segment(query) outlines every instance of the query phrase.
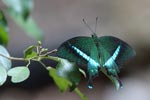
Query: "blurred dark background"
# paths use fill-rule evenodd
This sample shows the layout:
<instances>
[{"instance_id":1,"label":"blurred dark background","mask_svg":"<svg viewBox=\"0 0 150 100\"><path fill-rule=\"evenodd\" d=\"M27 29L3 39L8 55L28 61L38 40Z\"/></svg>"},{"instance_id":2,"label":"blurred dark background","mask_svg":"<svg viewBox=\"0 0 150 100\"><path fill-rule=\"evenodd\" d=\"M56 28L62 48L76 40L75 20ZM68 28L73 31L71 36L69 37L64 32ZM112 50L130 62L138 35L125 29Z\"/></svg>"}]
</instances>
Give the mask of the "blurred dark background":
<instances>
[{"instance_id":1,"label":"blurred dark background","mask_svg":"<svg viewBox=\"0 0 150 100\"><path fill-rule=\"evenodd\" d=\"M107 35L111 35L119 38L125 41L129 44L136 50L137 56L125 63L121 71L120 76L124 84L124 88L117 91L109 80L102 75L94 80L94 89L92 90L87 89L86 85L87 80L83 80L79 86L82 92L84 92L90 100L150 100L150 43L150 0L34 0L34 4L35 8L32 12L33 17L37 22L44 32L45 38L43 45L51 50L56 48L64 41L70 38L77 36L89 36L92 34L82 22L83 17L94 30L95 19L98 15L99 18L97 32L99 36ZM0 100L57 100L81 100L75 93L65 93L61 94L57 88L53 83L51 77L50 79L46 70L37 63L33 63L31 67L30 66L31 74L30 78L26 81L22 83L18 84L11 84L9 80L4 86L0 88ZM12 56L21 57L23 56L23 50L27 47L32 44L36 44L37 42L28 37L20 27L18 27L7 15L10 29L10 39L8 49ZM14 62L13 65L15 66L25 64L22 62ZM0 0L0 8L5 7Z\"/></svg>"}]
</instances>

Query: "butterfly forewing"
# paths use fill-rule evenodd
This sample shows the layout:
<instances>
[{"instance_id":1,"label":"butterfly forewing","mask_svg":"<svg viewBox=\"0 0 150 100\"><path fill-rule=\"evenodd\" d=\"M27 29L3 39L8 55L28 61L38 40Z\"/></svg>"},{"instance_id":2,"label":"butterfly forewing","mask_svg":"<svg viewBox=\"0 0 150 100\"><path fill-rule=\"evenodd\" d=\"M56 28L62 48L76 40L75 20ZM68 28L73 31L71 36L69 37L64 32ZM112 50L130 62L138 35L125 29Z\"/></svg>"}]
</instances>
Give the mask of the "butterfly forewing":
<instances>
[{"instance_id":1,"label":"butterfly forewing","mask_svg":"<svg viewBox=\"0 0 150 100\"><path fill-rule=\"evenodd\" d=\"M85 60L84 57L81 56L85 56L83 54L79 54L76 49L75 51L72 47L76 48L82 52L83 53L95 60L97 62L99 61L97 48L92 38L90 37L83 37L79 36L81 37L76 37L68 40L63 43L58 49L57 55L60 57L67 59L70 61L75 62L79 65L82 66L86 66L87 64L86 58Z\"/></svg>"}]
</instances>

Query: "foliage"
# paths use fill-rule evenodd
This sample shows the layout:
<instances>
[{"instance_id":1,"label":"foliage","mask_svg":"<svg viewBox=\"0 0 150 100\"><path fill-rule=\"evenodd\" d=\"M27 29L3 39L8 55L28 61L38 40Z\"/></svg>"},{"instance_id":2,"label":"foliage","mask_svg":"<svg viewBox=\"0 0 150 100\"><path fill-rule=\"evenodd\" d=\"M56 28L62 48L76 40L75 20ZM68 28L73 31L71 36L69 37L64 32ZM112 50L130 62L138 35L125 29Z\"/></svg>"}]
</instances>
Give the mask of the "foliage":
<instances>
[{"instance_id":1,"label":"foliage","mask_svg":"<svg viewBox=\"0 0 150 100\"><path fill-rule=\"evenodd\" d=\"M11 76L11 80L13 83L17 83L21 82L25 80L29 77L30 73L29 69L27 68L29 67L23 66L19 66L11 69L7 72L8 76Z\"/></svg>"},{"instance_id":2,"label":"foliage","mask_svg":"<svg viewBox=\"0 0 150 100\"><path fill-rule=\"evenodd\" d=\"M0 66L0 77L1 75L0 80L0 86L4 84L7 78L7 73L5 68L1 65Z\"/></svg>"},{"instance_id":3,"label":"foliage","mask_svg":"<svg viewBox=\"0 0 150 100\"><path fill-rule=\"evenodd\" d=\"M24 30L26 31L27 35L28 35L34 39L38 40L42 40L43 39L43 35L42 35L43 33L39 27L37 25L30 14L31 11L33 7L33 1L31 0L3 0L3 3L6 4L7 7L6 12L13 20L14 21Z\"/></svg>"},{"instance_id":4,"label":"foliage","mask_svg":"<svg viewBox=\"0 0 150 100\"><path fill-rule=\"evenodd\" d=\"M24 51L24 57L22 58L12 57L10 56L8 51L7 50L4 46L7 46L9 38L9 33L8 35L9 29L7 24L7 20L5 18L4 13L8 14L16 24L20 26L27 34L29 36L37 41L42 40L43 38L43 33L41 29L39 28L30 14L33 8L33 1L31 0L2 0L5 5L8 8L4 9L4 12L0 10L0 85L2 85L6 82L7 78L7 76L10 76L11 78L11 82L16 83L18 83L24 81L30 76L30 72L28 68L28 65L29 67L31 61L36 61L41 63L49 72L50 77L52 77L53 78L55 83L62 92L66 91L69 87L73 92L73 90L80 96L82 100L86 100L87 98L81 93L77 87L78 84L80 80L80 72L76 66L72 63L64 59L58 57L48 56L50 54L54 52L56 52L56 50L53 50L49 52L47 48L42 48L41 42L38 42L38 45L32 45L28 47ZM57 68L51 68L40 61L44 59L48 59L50 60L57 61L58 63ZM23 61L28 62L27 65L21 66L12 67L12 63L11 65L12 60L19 60ZM69 65L70 69L71 70L66 70L65 68L66 66L64 65ZM62 69L63 71L62 75L61 73L60 75Z\"/></svg>"},{"instance_id":5,"label":"foliage","mask_svg":"<svg viewBox=\"0 0 150 100\"><path fill-rule=\"evenodd\" d=\"M7 45L8 41L8 27L7 22L3 13L3 11L0 11L0 44L5 45Z\"/></svg>"},{"instance_id":6,"label":"foliage","mask_svg":"<svg viewBox=\"0 0 150 100\"><path fill-rule=\"evenodd\" d=\"M3 65L5 69L8 70L11 68L12 64L11 65L11 60L3 57L1 55L0 57L0 64L2 67ZM10 55L6 48L4 46L0 45L0 54L2 54L7 57L10 57Z\"/></svg>"},{"instance_id":7,"label":"foliage","mask_svg":"<svg viewBox=\"0 0 150 100\"><path fill-rule=\"evenodd\" d=\"M7 76L10 76L11 78L11 82L16 83L22 82L28 78L30 74L30 72L28 68L31 63L29 62L34 61L41 63L45 69L49 71L49 76L52 77L56 85L57 85L61 92L63 92L70 88L71 91L75 91L82 99L83 100L87 100L87 98L81 93L77 87L78 83L80 82L81 74L82 74L78 67L77 67L75 63L69 62L68 60L61 58L52 56L48 56L52 53L56 52L56 50L53 50L49 52L47 51L48 49L42 47L41 42L39 42L38 45L34 45L27 47L28 48L24 50L24 57L22 58L10 57L8 52L6 48L4 46L0 45L0 81L0 85L2 85L6 82ZM50 67L51 66L46 66L42 61L43 59L47 59L58 62L56 68ZM28 62L26 65L22 66L17 66L12 68L11 61L14 60L19 60L23 61Z\"/></svg>"}]
</instances>

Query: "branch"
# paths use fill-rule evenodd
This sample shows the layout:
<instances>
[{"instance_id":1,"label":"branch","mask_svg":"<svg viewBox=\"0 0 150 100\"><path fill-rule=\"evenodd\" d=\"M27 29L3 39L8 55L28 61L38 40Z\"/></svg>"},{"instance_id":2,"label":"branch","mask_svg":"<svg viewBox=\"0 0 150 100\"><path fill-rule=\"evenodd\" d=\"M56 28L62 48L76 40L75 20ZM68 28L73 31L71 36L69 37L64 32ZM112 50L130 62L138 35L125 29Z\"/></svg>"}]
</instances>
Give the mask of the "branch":
<instances>
[{"instance_id":1,"label":"branch","mask_svg":"<svg viewBox=\"0 0 150 100\"><path fill-rule=\"evenodd\" d=\"M40 56L48 56L49 54L57 52L57 49L55 49L53 50L48 52Z\"/></svg>"},{"instance_id":2,"label":"branch","mask_svg":"<svg viewBox=\"0 0 150 100\"><path fill-rule=\"evenodd\" d=\"M22 58L13 57L9 57L2 54L0 54L0 56L1 56L10 60L15 60L22 61L26 61L26 59Z\"/></svg>"},{"instance_id":3,"label":"branch","mask_svg":"<svg viewBox=\"0 0 150 100\"><path fill-rule=\"evenodd\" d=\"M40 64L47 69L47 66L41 61L39 61Z\"/></svg>"}]
</instances>

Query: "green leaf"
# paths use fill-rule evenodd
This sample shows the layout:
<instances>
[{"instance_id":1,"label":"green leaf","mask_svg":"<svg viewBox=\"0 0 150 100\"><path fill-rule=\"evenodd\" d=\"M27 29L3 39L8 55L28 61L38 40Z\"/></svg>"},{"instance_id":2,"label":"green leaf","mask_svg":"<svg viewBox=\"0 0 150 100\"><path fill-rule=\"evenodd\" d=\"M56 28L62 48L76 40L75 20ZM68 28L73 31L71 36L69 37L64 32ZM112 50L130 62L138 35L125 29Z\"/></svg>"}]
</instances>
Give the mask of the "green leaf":
<instances>
[{"instance_id":1,"label":"green leaf","mask_svg":"<svg viewBox=\"0 0 150 100\"><path fill-rule=\"evenodd\" d=\"M4 84L6 81L7 77L7 73L5 68L3 68L5 67L0 65L0 86Z\"/></svg>"},{"instance_id":2,"label":"green leaf","mask_svg":"<svg viewBox=\"0 0 150 100\"><path fill-rule=\"evenodd\" d=\"M37 53L33 50L37 47L33 45L31 46L29 46L24 52L24 58L29 59L30 59L37 56Z\"/></svg>"},{"instance_id":3,"label":"green leaf","mask_svg":"<svg viewBox=\"0 0 150 100\"><path fill-rule=\"evenodd\" d=\"M58 62L58 63L56 67L56 69L57 75L61 77L66 79L71 82L72 85L71 85L70 89L71 91L75 89L78 84L79 84L81 76L81 71L80 73L81 69L80 71L79 68L75 63L71 62L66 59L61 58L57 57L50 56L42 58L43 59L48 59Z\"/></svg>"},{"instance_id":4,"label":"green leaf","mask_svg":"<svg viewBox=\"0 0 150 100\"><path fill-rule=\"evenodd\" d=\"M65 92L66 90L72 86L72 83L68 80L62 77L61 77L57 74L57 70L51 67L48 67L49 74L53 79L56 85L57 85L61 92ZM74 91L79 95L82 100L87 100L86 96L77 88L75 88Z\"/></svg>"},{"instance_id":5,"label":"green leaf","mask_svg":"<svg viewBox=\"0 0 150 100\"><path fill-rule=\"evenodd\" d=\"M58 75L56 69L52 68L48 68L49 72L49 74L53 79L56 85L57 85L61 92L63 92L67 90L72 84L71 82L66 79L59 76Z\"/></svg>"},{"instance_id":6,"label":"green leaf","mask_svg":"<svg viewBox=\"0 0 150 100\"><path fill-rule=\"evenodd\" d=\"M23 16L17 15L13 12L12 11L8 11L8 12L11 17L21 28L27 32L27 35L34 39L39 40L37 41L42 41L43 39L43 33L37 25L31 16L29 16L27 20L25 20L21 17Z\"/></svg>"},{"instance_id":7,"label":"green leaf","mask_svg":"<svg viewBox=\"0 0 150 100\"><path fill-rule=\"evenodd\" d=\"M7 45L8 41L8 27L7 22L4 15L2 11L0 11L0 44L3 45Z\"/></svg>"},{"instance_id":8,"label":"green leaf","mask_svg":"<svg viewBox=\"0 0 150 100\"><path fill-rule=\"evenodd\" d=\"M9 9L18 15L22 16L25 20L29 15L33 7L33 0L3 0L4 4L6 4Z\"/></svg>"},{"instance_id":9,"label":"green leaf","mask_svg":"<svg viewBox=\"0 0 150 100\"><path fill-rule=\"evenodd\" d=\"M0 10L0 25L4 26L4 28L5 26L7 30L7 22L5 17L3 11Z\"/></svg>"},{"instance_id":10,"label":"green leaf","mask_svg":"<svg viewBox=\"0 0 150 100\"><path fill-rule=\"evenodd\" d=\"M81 74L79 70L79 68L75 63L71 62L66 59L63 59L61 58L56 67L57 72L59 76L64 78L70 81L71 83L72 81L72 88L71 86L72 89L70 90L74 90L79 83L80 82Z\"/></svg>"},{"instance_id":11,"label":"green leaf","mask_svg":"<svg viewBox=\"0 0 150 100\"><path fill-rule=\"evenodd\" d=\"M1 55L3 55L7 57L11 57L10 56L8 52L4 46L0 45L0 54L1 54L0 57L0 65L2 66L7 70L11 68L12 67L12 63L11 60L6 58L2 56Z\"/></svg>"},{"instance_id":12,"label":"green leaf","mask_svg":"<svg viewBox=\"0 0 150 100\"><path fill-rule=\"evenodd\" d=\"M11 80L13 83L17 83L21 82L25 80L29 77L30 73L29 69L27 68L29 67L23 66L20 66L13 68L9 70L8 69L8 74L7 72L8 76L11 76Z\"/></svg>"}]
</instances>

